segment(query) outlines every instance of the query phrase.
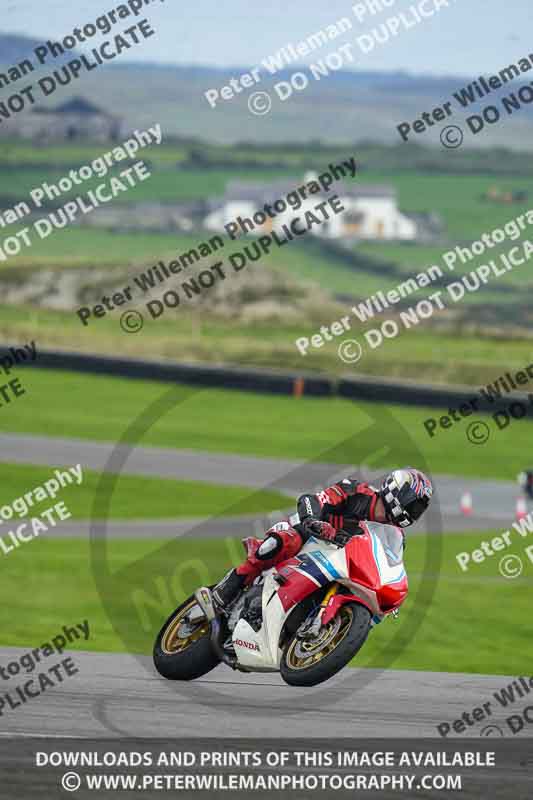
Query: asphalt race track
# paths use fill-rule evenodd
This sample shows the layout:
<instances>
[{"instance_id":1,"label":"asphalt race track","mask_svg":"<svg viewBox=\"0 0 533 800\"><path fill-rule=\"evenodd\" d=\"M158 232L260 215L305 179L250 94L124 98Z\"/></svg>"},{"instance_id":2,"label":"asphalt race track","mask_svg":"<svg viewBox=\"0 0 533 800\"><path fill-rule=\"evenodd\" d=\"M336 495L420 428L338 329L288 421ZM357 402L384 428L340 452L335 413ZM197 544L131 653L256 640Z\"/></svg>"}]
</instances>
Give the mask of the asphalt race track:
<instances>
[{"instance_id":1,"label":"asphalt race track","mask_svg":"<svg viewBox=\"0 0 533 800\"><path fill-rule=\"evenodd\" d=\"M256 458L224 454L150 447L120 448L112 444L79 440L20 435L2 434L0 438L0 461L59 467L80 463L84 469L102 470L112 456L113 464L106 467L110 471L117 471L113 465L124 463L124 473L178 479L201 480L216 483L274 489L288 494L287 511L293 508L292 498L305 491L325 485L348 474L360 474L354 466ZM496 529L509 527L514 518L516 499L520 492L515 482L433 476L436 492L433 508L439 506L444 530ZM124 538L171 538L190 534L205 537L250 535L255 517L239 517L215 521L196 519L192 520L115 523L108 524L108 535ZM68 521L49 531L49 536L88 536L90 526L88 522L73 523ZM473 515L466 517L459 511L460 497L467 490L473 496ZM372 479L372 473L364 471L361 478ZM425 532L426 526L420 523L418 533ZM418 532L416 524L410 531L410 536ZM438 529L438 520L434 517L435 524Z\"/></svg>"},{"instance_id":2,"label":"asphalt race track","mask_svg":"<svg viewBox=\"0 0 533 800\"><path fill-rule=\"evenodd\" d=\"M392 737L429 737L438 735L437 724L451 721L484 702L511 680L503 677L401 671L345 670L321 687L297 690L287 686L277 674L242 675L221 666L203 679L190 683L170 683L156 675L150 659L123 654L72 653L80 672L15 710L3 708L0 736L93 737L126 736L233 737L257 735L279 737L279 715L284 719L283 733L292 737ZM113 454L114 460L126 457L124 473L188 479L275 489L292 497L354 471L347 466L282 461L158 448L139 448ZM517 488L512 482L483 481L434 476L444 529L507 528L513 520ZM81 463L85 469L103 470L115 445L54 438L2 434L0 438L1 461L60 467ZM256 516L219 519L113 523L108 526L109 536L125 537L228 536L259 534ZM89 536L89 522L67 523L46 533L50 536ZM467 518L458 513L459 497L467 488L474 497L474 515ZM1 648L0 666L25 652L17 648ZM504 727L505 709L501 709L488 722ZM479 736L485 725L476 724L463 735ZM288 496L287 509L293 505Z\"/></svg>"},{"instance_id":3,"label":"asphalt race track","mask_svg":"<svg viewBox=\"0 0 533 800\"><path fill-rule=\"evenodd\" d=\"M120 736L157 737L235 737L256 736L277 738L281 735L280 717L283 721L283 735L291 737L434 737L439 735L437 725L454 720L492 698L492 692L500 690L511 681L510 677L400 671L345 670L320 687L297 689L287 686L278 675L242 675L222 665L203 678L190 683L169 682L156 675L149 658L93 653L70 652L80 672L42 693L39 697L15 709L3 709L0 736L88 737L99 738ZM461 736L497 735L484 730L488 723L498 726L510 736L504 719L510 713L493 702L494 711L487 720L472 724ZM25 652L18 648L1 648L0 664L4 665ZM517 736L528 735L527 727Z\"/></svg>"}]
</instances>

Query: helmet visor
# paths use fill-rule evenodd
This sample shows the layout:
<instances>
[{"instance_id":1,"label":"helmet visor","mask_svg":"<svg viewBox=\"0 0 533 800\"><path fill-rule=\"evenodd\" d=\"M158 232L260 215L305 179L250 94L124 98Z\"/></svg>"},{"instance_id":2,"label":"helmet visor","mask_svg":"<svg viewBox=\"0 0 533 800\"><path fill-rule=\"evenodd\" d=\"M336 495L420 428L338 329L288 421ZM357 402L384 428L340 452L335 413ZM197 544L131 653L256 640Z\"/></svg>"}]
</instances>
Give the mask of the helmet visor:
<instances>
[{"instance_id":1,"label":"helmet visor","mask_svg":"<svg viewBox=\"0 0 533 800\"><path fill-rule=\"evenodd\" d=\"M417 520L424 512L427 508L429 504L428 498L417 498L406 505L406 510L409 515L413 521Z\"/></svg>"}]
</instances>

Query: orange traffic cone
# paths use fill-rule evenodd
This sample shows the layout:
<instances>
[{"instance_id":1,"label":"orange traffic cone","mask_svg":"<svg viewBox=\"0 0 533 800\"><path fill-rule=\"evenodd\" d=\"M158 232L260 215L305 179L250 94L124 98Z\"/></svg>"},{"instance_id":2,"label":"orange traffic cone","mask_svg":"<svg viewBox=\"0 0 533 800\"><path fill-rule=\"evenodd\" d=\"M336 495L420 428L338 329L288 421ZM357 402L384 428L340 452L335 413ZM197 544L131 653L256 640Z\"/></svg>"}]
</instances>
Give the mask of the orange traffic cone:
<instances>
[{"instance_id":1,"label":"orange traffic cone","mask_svg":"<svg viewBox=\"0 0 533 800\"><path fill-rule=\"evenodd\" d=\"M518 497L516 503L516 507L515 516L517 522L521 520L528 516L527 507L526 501L524 497Z\"/></svg>"},{"instance_id":2,"label":"orange traffic cone","mask_svg":"<svg viewBox=\"0 0 533 800\"><path fill-rule=\"evenodd\" d=\"M464 492L461 498L460 505L460 509L463 514L468 516L472 514L473 505L472 502L472 496L470 492Z\"/></svg>"}]
</instances>

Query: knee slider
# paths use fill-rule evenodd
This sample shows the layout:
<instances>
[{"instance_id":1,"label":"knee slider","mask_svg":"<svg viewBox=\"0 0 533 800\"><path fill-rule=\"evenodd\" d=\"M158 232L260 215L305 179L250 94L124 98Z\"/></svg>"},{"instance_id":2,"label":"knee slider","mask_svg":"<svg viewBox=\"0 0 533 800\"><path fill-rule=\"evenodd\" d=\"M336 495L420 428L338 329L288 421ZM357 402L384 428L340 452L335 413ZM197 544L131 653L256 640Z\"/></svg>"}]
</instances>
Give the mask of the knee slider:
<instances>
[{"instance_id":1,"label":"knee slider","mask_svg":"<svg viewBox=\"0 0 533 800\"><path fill-rule=\"evenodd\" d=\"M281 549L283 545L283 541L279 535L274 533L268 536L261 544L257 550L256 557L261 560L268 560L274 557Z\"/></svg>"}]
</instances>

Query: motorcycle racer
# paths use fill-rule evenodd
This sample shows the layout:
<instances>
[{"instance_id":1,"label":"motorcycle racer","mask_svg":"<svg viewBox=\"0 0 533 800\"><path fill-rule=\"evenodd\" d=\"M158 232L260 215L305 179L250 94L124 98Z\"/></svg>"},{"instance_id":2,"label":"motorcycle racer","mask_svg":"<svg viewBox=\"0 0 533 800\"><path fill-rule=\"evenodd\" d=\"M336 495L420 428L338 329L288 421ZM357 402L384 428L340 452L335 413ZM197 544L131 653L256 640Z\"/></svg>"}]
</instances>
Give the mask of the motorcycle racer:
<instances>
[{"instance_id":1,"label":"motorcycle racer","mask_svg":"<svg viewBox=\"0 0 533 800\"><path fill-rule=\"evenodd\" d=\"M277 523L267 531L263 540L250 537L244 540L248 556L242 565L229 571L212 591L213 600L220 610L224 610L237 598L244 586L252 583L259 574L281 562L295 556L311 535L344 545L350 537L362 533L358 522L365 520L387 523L403 528L413 524L427 509L433 493L431 481L421 472L413 468L395 469L384 477L379 490L369 484L348 477L315 494L305 494L298 497L297 506L298 522L293 525L288 522Z\"/></svg>"}]
</instances>

